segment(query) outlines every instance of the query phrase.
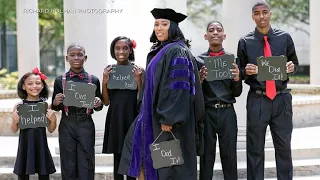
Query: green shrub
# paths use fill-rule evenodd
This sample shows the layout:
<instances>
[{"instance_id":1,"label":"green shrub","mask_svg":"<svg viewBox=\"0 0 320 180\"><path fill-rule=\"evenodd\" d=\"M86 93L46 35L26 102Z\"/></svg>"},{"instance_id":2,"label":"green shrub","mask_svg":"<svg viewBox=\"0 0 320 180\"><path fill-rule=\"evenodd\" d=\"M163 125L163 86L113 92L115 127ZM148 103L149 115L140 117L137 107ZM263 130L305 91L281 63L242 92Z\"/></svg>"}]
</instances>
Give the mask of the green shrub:
<instances>
[{"instance_id":1,"label":"green shrub","mask_svg":"<svg viewBox=\"0 0 320 180\"><path fill-rule=\"evenodd\" d=\"M0 72L0 77L5 77L5 76L7 73L8 72L7 69L1 69Z\"/></svg>"},{"instance_id":2,"label":"green shrub","mask_svg":"<svg viewBox=\"0 0 320 180\"><path fill-rule=\"evenodd\" d=\"M11 90L12 90L16 89L18 82L18 72L16 72L6 73L8 72L7 69L4 69L0 70L0 89Z\"/></svg>"},{"instance_id":3,"label":"green shrub","mask_svg":"<svg viewBox=\"0 0 320 180\"><path fill-rule=\"evenodd\" d=\"M16 72L6 73L8 72L7 69L1 69L0 72L0 90L14 90L18 87L17 86L19 80L18 77L19 77L18 74L17 70ZM47 85L48 83L49 88L53 88L54 80L55 79L49 78L46 81Z\"/></svg>"},{"instance_id":4,"label":"green shrub","mask_svg":"<svg viewBox=\"0 0 320 180\"><path fill-rule=\"evenodd\" d=\"M289 83L292 84L310 84L310 76L304 75L294 75L289 77L290 79Z\"/></svg>"}]
</instances>

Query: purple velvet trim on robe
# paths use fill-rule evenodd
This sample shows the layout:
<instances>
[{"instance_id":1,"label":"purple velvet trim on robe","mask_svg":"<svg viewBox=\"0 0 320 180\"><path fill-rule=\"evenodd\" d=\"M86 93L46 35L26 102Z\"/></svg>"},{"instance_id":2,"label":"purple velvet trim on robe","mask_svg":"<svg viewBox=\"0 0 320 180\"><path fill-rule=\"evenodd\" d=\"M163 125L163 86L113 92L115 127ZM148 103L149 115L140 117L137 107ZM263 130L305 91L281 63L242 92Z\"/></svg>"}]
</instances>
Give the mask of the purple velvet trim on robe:
<instances>
[{"instance_id":1,"label":"purple velvet trim on robe","mask_svg":"<svg viewBox=\"0 0 320 180\"><path fill-rule=\"evenodd\" d=\"M194 70L194 66L191 60L189 64L189 68L192 72Z\"/></svg>"},{"instance_id":2,"label":"purple velvet trim on robe","mask_svg":"<svg viewBox=\"0 0 320 180\"><path fill-rule=\"evenodd\" d=\"M194 72L194 66L192 62L193 61L190 61L189 66L190 75L189 80L191 84L190 89L190 94L195 95L195 92L196 94L194 83L195 85L195 74L191 72Z\"/></svg>"},{"instance_id":3,"label":"purple velvet trim on robe","mask_svg":"<svg viewBox=\"0 0 320 180\"><path fill-rule=\"evenodd\" d=\"M152 104L154 85L155 77L157 66L162 57L168 48L177 43L170 43L161 49L157 54L150 62L146 70L146 82L144 92L143 100L141 108L134 132L133 139L132 152L130 165L128 175L134 177L138 177L140 172L140 168L143 162L144 166L145 180L158 180L157 170L153 168L153 163L151 157L151 153L149 147L149 145L153 143L154 139L153 129L152 122Z\"/></svg>"},{"instance_id":4,"label":"purple velvet trim on robe","mask_svg":"<svg viewBox=\"0 0 320 180\"><path fill-rule=\"evenodd\" d=\"M188 69L175 69L170 72L170 77L173 78L179 78L184 77L188 78L190 74Z\"/></svg>"},{"instance_id":5,"label":"purple velvet trim on robe","mask_svg":"<svg viewBox=\"0 0 320 180\"><path fill-rule=\"evenodd\" d=\"M142 152L142 145L139 143L142 143L142 138L143 134L142 130L143 126L143 123L141 123L142 119L142 113L141 113L137 116L139 117L137 122L136 125L134 133L134 139L133 141L138 143L133 143L132 148L132 155L133 157L131 159L130 166L129 170L128 175L134 177L138 177L140 173L141 159L142 157L140 152Z\"/></svg>"},{"instance_id":6,"label":"purple velvet trim on robe","mask_svg":"<svg viewBox=\"0 0 320 180\"><path fill-rule=\"evenodd\" d=\"M192 86L190 88L190 94L195 95L196 93L195 88L196 87Z\"/></svg>"},{"instance_id":7,"label":"purple velvet trim on robe","mask_svg":"<svg viewBox=\"0 0 320 180\"><path fill-rule=\"evenodd\" d=\"M183 57L176 57L175 59L171 61L171 66L182 65L189 65L189 60Z\"/></svg>"},{"instance_id":8,"label":"purple velvet trim on robe","mask_svg":"<svg viewBox=\"0 0 320 180\"><path fill-rule=\"evenodd\" d=\"M186 81L175 81L171 83L169 87L170 87L170 89L184 90L188 90L189 92L190 88L190 82Z\"/></svg>"},{"instance_id":9,"label":"purple velvet trim on robe","mask_svg":"<svg viewBox=\"0 0 320 180\"><path fill-rule=\"evenodd\" d=\"M194 83L195 83L195 75L194 74L190 74L190 81Z\"/></svg>"}]
</instances>

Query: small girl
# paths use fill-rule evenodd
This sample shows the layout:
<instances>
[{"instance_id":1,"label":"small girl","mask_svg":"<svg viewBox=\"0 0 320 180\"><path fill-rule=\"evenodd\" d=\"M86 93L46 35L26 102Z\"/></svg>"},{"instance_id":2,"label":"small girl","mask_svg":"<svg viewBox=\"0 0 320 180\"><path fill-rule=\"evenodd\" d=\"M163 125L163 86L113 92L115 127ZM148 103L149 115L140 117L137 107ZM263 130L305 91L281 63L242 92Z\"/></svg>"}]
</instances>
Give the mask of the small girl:
<instances>
[{"instance_id":1,"label":"small girl","mask_svg":"<svg viewBox=\"0 0 320 180\"><path fill-rule=\"evenodd\" d=\"M20 129L18 150L17 155L16 161L14 169L14 173L17 175L19 180L29 180L29 175L37 173L39 180L49 180L49 174L53 174L56 171L50 151L48 147L46 132L46 128L42 127L34 128ZM14 106L13 115L13 120L11 128L12 132L16 133L19 129L18 125L19 121L19 117L18 113L17 108L19 104L23 104L43 102L48 98L49 89L45 81L47 77L42 73L40 72L38 68L34 68L32 72L26 73L19 81L17 87L18 95L23 101L18 103ZM53 133L56 128L56 117L53 111L48 108L46 116L48 120L49 124L47 128L50 133Z\"/></svg>"},{"instance_id":2,"label":"small girl","mask_svg":"<svg viewBox=\"0 0 320 180\"><path fill-rule=\"evenodd\" d=\"M136 117L138 113L137 110L137 97L142 85L142 69L137 66L133 64L134 60L134 52L133 50L136 46L135 42L124 36L119 36L112 41L110 49L111 54L112 58L116 60L118 65L122 65L133 66L133 74L134 78L137 83L137 89L133 90L125 89L107 89L110 74L112 70L112 66L110 65L105 68L103 76L102 89L103 102L107 106L109 105L108 111L106 119L104 140L103 145L103 153L109 154L114 153L114 180L123 180L124 176L119 174L118 173L118 169L122 151L123 142L129 128ZM127 180L135 180L136 178L131 177L127 177Z\"/></svg>"}]
</instances>

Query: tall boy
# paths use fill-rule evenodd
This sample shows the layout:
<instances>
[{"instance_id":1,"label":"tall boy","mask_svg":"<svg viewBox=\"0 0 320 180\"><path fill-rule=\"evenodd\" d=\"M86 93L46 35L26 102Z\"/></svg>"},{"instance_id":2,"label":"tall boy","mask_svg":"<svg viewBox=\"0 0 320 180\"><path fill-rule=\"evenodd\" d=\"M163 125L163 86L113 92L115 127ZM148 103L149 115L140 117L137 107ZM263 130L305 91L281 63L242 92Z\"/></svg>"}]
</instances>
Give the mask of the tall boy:
<instances>
[{"instance_id":1,"label":"tall boy","mask_svg":"<svg viewBox=\"0 0 320 180\"><path fill-rule=\"evenodd\" d=\"M247 97L247 180L264 180L264 164L265 156L264 152L265 144L265 135L267 126L270 126L275 152L277 175L278 179L291 180L293 175L293 169L291 153L291 136L293 127L292 122L292 97L287 86L289 79L282 81L278 80L274 81L258 81L256 77L258 72L256 58L262 56L287 56L287 73L293 73L298 65L298 61L293 41L290 35L282 30L271 28L270 19L272 14L269 6L265 1L254 5L252 9L252 19L256 22L256 27L254 31L241 38L238 45L238 51L237 55L240 60L240 66L241 74L246 83L251 87Z\"/></svg>"}]
</instances>

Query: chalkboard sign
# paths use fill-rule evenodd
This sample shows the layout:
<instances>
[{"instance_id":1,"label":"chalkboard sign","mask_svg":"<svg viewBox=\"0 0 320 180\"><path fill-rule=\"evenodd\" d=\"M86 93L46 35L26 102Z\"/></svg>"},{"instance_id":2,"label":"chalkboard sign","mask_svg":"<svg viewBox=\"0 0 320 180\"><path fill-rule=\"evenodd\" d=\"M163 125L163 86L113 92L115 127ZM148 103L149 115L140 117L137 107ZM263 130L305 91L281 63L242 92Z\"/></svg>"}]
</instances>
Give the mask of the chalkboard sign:
<instances>
[{"instance_id":1,"label":"chalkboard sign","mask_svg":"<svg viewBox=\"0 0 320 180\"><path fill-rule=\"evenodd\" d=\"M84 83L68 81L66 84L65 90L64 92L65 98L63 102L64 105L67 106L72 106L86 108L94 108L94 101L95 97L96 85L94 84L88 83Z\"/></svg>"},{"instance_id":2,"label":"chalkboard sign","mask_svg":"<svg viewBox=\"0 0 320 180\"><path fill-rule=\"evenodd\" d=\"M153 166L155 169L159 169L165 167L169 167L177 165L181 165L185 162L182 156L182 151L180 146L180 142L179 140L175 138L174 140L168 141L164 141L159 143L155 143L155 142L149 145L149 148L151 152L151 157L153 162ZM163 131L162 131L158 137L160 136Z\"/></svg>"},{"instance_id":3,"label":"chalkboard sign","mask_svg":"<svg viewBox=\"0 0 320 180\"><path fill-rule=\"evenodd\" d=\"M283 81L287 79L286 65L287 61L287 57L283 56L274 56L270 57L258 57L257 60L258 71L257 78L258 81L275 80L281 80Z\"/></svg>"},{"instance_id":4,"label":"chalkboard sign","mask_svg":"<svg viewBox=\"0 0 320 180\"><path fill-rule=\"evenodd\" d=\"M235 75L233 75L231 70L234 69L233 62L234 64L235 59L234 55L230 54L224 54L226 55L218 56L211 56L205 57L204 61L208 72L207 71L207 75L206 80L209 81L220 80L227 79L231 79L235 78Z\"/></svg>"},{"instance_id":5,"label":"chalkboard sign","mask_svg":"<svg viewBox=\"0 0 320 180\"><path fill-rule=\"evenodd\" d=\"M20 129L34 128L41 127L47 127L48 125L48 123L46 115L48 107L48 104L45 102L38 102L40 103L35 103L19 104L17 107L19 117L19 121L18 126Z\"/></svg>"},{"instance_id":6,"label":"chalkboard sign","mask_svg":"<svg viewBox=\"0 0 320 180\"><path fill-rule=\"evenodd\" d=\"M133 67L134 66L120 65L113 65L112 67L112 71L110 74L109 80L108 83L108 88L111 89L129 89L133 90L137 89L137 84L133 76L133 71L132 73Z\"/></svg>"}]
</instances>

